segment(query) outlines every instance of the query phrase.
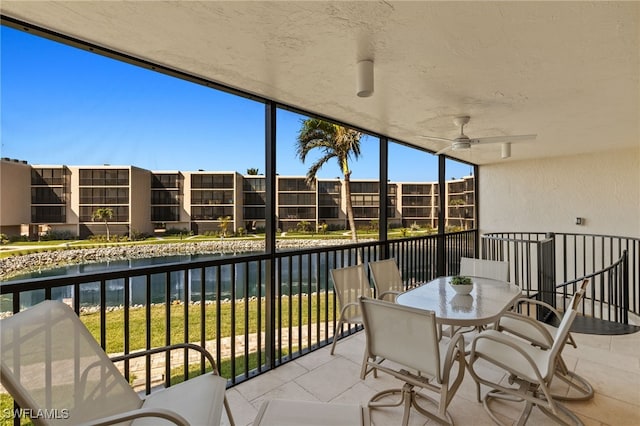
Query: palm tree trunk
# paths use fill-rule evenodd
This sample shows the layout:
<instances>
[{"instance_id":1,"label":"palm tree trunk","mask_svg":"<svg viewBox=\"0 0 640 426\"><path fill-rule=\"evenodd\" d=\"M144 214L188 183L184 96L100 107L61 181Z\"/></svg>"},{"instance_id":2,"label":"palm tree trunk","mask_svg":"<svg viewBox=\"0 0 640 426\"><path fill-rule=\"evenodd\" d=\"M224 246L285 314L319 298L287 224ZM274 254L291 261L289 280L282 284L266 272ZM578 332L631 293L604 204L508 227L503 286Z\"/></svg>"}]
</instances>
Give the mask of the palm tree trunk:
<instances>
[{"instance_id":1,"label":"palm tree trunk","mask_svg":"<svg viewBox=\"0 0 640 426\"><path fill-rule=\"evenodd\" d=\"M106 234L107 241L110 241L110 236L108 222L109 221L105 220Z\"/></svg>"},{"instance_id":2,"label":"palm tree trunk","mask_svg":"<svg viewBox=\"0 0 640 426\"><path fill-rule=\"evenodd\" d=\"M355 222L353 212L352 202L351 197L350 180L350 176L351 172L349 172L344 174L345 182L346 208L348 220L351 232L351 237L352 241L357 242L357 235Z\"/></svg>"}]
</instances>

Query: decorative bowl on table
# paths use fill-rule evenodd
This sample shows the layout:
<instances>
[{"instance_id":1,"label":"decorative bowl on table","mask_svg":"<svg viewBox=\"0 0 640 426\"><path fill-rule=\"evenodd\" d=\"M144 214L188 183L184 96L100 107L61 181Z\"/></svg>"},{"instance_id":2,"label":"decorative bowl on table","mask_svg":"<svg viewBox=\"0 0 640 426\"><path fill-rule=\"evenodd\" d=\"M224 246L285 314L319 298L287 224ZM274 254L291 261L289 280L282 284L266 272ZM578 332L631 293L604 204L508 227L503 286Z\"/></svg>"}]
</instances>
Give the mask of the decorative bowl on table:
<instances>
[{"instance_id":1,"label":"decorative bowl on table","mask_svg":"<svg viewBox=\"0 0 640 426\"><path fill-rule=\"evenodd\" d=\"M449 282L449 283L456 293L462 295L468 295L473 289L473 283L470 277L462 276L453 276Z\"/></svg>"}]
</instances>

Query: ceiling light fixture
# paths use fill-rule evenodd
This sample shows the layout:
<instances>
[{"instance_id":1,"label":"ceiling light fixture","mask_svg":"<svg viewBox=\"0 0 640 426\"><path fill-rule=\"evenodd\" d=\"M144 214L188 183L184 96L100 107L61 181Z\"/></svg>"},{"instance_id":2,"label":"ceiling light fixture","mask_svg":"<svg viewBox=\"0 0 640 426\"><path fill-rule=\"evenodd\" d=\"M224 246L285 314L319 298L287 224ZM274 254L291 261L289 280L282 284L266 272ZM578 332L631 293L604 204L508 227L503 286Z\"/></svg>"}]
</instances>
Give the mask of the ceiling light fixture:
<instances>
[{"instance_id":1,"label":"ceiling light fixture","mask_svg":"<svg viewBox=\"0 0 640 426\"><path fill-rule=\"evenodd\" d=\"M373 94L374 88L373 61L371 60L362 60L357 63L357 97L369 97Z\"/></svg>"}]
</instances>

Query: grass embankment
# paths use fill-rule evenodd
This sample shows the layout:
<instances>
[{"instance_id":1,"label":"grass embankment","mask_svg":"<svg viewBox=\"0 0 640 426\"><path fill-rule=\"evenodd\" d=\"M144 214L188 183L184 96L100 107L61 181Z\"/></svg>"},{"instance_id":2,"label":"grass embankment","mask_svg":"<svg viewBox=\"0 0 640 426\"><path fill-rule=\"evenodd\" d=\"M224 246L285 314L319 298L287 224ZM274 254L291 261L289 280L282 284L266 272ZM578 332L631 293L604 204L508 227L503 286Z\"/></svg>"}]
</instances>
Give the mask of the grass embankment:
<instances>
[{"instance_id":1,"label":"grass embankment","mask_svg":"<svg viewBox=\"0 0 640 426\"><path fill-rule=\"evenodd\" d=\"M309 311L312 323L326 320L325 309L328 310L328 318L333 318L333 297L329 294L328 305L323 294L316 295L291 298L291 304L288 297L283 297L281 306L278 311L283 328L308 324ZM255 334L258 329L258 299L253 299L248 302L224 303L220 305L220 338L231 336L232 318L236 318L235 325L235 335ZM171 305L170 310L170 329L171 343L179 343L187 341L197 343L201 342L200 329L203 319L200 305L189 305L188 310L188 339L185 339L185 305ZM121 353L124 349L124 308L106 313L106 351L110 354ZM146 348L146 308L129 308L129 352ZM157 347L166 345L166 306L151 306L151 347ZM215 304L205 305L204 323L205 327L205 340L216 340L217 308ZM0 426L9 426L13 424L11 413L13 406L13 400L8 394L0 394ZM96 339L100 341L100 313L81 314L81 320ZM218 366L222 376L231 377L231 360L222 358ZM175 384L183 381L183 365L171 369L171 383ZM244 355L236 356L235 363L236 375L243 374L245 366ZM258 364L257 353L249 353L249 370L257 368ZM261 300L261 312L260 329L264 332L264 323L265 301ZM189 378L200 374L199 364L189 368ZM31 425L30 419L22 419L21 425ZM245 328L245 313L249 314L248 326ZM281 355L286 355L286 347Z\"/></svg>"}]
</instances>

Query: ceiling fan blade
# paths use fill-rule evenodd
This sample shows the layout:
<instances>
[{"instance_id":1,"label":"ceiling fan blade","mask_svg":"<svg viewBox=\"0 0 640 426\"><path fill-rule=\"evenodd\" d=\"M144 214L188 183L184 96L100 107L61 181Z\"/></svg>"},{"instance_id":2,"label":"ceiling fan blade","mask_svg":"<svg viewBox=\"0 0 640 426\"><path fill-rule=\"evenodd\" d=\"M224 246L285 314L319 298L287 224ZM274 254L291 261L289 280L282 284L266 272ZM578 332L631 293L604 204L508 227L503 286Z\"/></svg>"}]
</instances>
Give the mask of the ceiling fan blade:
<instances>
[{"instance_id":1,"label":"ceiling fan blade","mask_svg":"<svg viewBox=\"0 0 640 426\"><path fill-rule=\"evenodd\" d=\"M537 135L535 133L530 135L524 135L502 136L489 137L475 138L470 140L470 142L475 144L496 143L517 142L527 140L531 140L536 139Z\"/></svg>"},{"instance_id":2,"label":"ceiling fan blade","mask_svg":"<svg viewBox=\"0 0 640 426\"><path fill-rule=\"evenodd\" d=\"M452 149L452 146L448 146L448 147L442 149L435 153L434 155L439 155L444 153Z\"/></svg>"},{"instance_id":3,"label":"ceiling fan blade","mask_svg":"<svg viewBox=\"0 0 640 426\"><path fill-rule=\"evenodd\" d=\"M437 141L451 143L455 141L452 139L443 138L439 137L435 137L431 136L422 135L419 137L425 138L431 140Z\"/></svg>"}]
</instances>

